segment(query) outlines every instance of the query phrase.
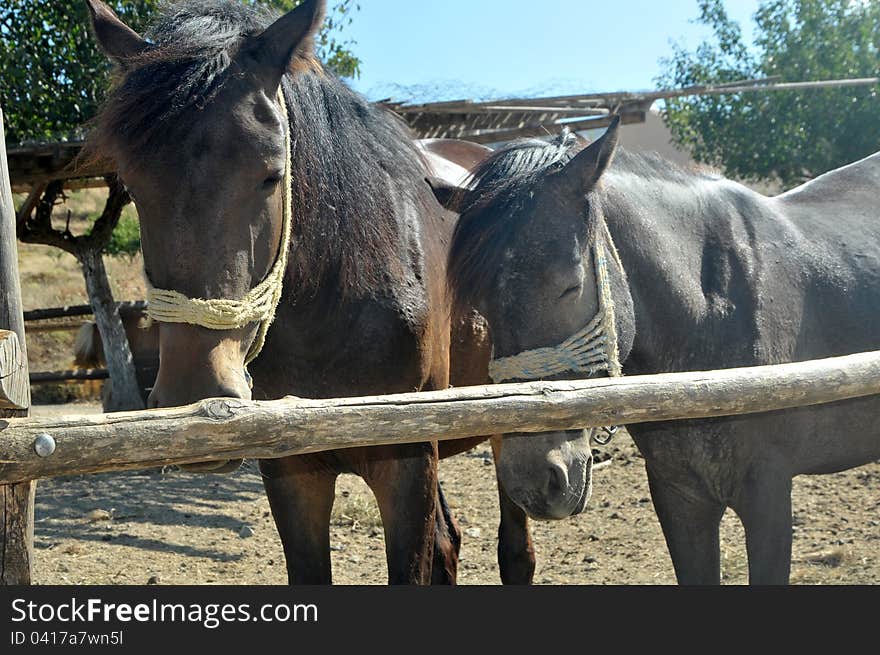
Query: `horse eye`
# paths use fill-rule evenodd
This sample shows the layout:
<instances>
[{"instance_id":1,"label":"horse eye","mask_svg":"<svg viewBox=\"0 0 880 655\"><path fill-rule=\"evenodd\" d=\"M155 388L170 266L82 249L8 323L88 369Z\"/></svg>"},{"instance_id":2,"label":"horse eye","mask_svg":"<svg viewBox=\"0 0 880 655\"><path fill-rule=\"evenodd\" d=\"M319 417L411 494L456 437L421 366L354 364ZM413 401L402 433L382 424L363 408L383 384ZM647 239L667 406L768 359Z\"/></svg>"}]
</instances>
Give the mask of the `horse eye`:
<instances>
[{"instance_id":1,"label":"horse eye","mask_svg":"<svg viewBox=\"0 0 880 655\"><path fill-rule=\"evenodd\" d=\"M262 189L268 191L274 190L281 182L283 178L283 174L277 173L268 177L263 181L262 185Z\"/></svg>"},{"instance_id":2,"label":"horse eye","mask_svg":"<svg viewBox=\"0 0 880 655\"><path fill-rule=\"evenodd\" d=\"M560 299L565 298L579 292L583 285L579 283L572 286L567 289L560 295Z\"/></svg>"}]
</instances>

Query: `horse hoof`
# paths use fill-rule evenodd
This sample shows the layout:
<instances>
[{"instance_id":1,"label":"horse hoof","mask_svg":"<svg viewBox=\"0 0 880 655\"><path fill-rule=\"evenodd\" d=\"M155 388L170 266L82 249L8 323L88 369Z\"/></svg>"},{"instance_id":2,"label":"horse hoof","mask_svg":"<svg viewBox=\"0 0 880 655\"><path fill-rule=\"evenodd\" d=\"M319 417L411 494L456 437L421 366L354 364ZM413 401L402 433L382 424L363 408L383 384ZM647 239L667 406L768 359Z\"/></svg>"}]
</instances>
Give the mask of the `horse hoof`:
<instances>
[{"instance_id":1,"label":"horse hoof","mask_svg":"<svg viewBox=\"0 0 880 655\"><path fill-rule=\"evenodd\" d=\"M212 474L229 474L235 472L243 462L242 458L241 459L207 462L180 465L179 468L184 471L191 473Z\"/></svg>"}]
</instances>

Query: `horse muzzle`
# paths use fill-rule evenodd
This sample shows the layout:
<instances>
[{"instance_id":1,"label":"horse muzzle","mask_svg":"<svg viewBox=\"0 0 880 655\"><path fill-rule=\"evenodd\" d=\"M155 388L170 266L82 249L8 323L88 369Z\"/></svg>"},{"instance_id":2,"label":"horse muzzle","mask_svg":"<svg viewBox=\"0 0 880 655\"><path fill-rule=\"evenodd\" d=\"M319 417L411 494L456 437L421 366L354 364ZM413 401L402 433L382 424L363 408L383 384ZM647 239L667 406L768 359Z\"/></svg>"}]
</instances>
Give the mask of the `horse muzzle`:
<instances>
[{"instance_id":1,"label":"horse muzzle","mask_svg":"<svg viewBox=\"0 0 880 655\"><path fill-rule=\"evenodd\" d=\"M191 326L163 325L161 331L160 367L154 387L148 399L148 408L175 407L189 404L208 398L235 398L249 400L251 396L250 377L244 369L241 342L230 338L228 333L212 332ZM231 473L238 469L243 460L236 459L180 465L181 470L196 473Z\"/></svg>"},{"instance_id":2,"label":"horse muzzle","mask_svg":"<svg viewBox=\"0 0 880 655\"><path fill-rule=\"evenodd\" d=\"M589 437L573 437L568 433L549 433L538 435L505 435L498 460L499 480L509 498L532 518L538 520L558 520L579 514L584 510L592 492L592 456L589 446ZM583 431L572 431L577 435ZM552 448L541 447L552 444Z\"/></svg>"}]
</instances>

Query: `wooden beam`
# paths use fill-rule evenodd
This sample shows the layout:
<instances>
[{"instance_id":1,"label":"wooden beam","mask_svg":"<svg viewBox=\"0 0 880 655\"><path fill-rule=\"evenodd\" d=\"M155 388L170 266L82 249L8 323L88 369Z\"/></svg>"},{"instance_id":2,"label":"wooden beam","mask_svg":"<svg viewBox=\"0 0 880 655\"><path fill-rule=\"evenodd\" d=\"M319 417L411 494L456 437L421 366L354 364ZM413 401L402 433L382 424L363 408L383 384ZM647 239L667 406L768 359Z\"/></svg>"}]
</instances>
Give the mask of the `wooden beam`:
<instances>
[{"instance_id":1,"label":"wooden beam","mask_svg":"<svg viewBox=\"0 0 880 655\"><path fill-rule=\"evenodd\" d=\"M880 351L843 357L763 367L588 380L496 385L384 396L319 400L286 399L260 402L226 398L206 400L186 407L110 414L0 421L0 483L46 477L240 458L274 458L341 448L464 438L487 434L565 430L619 424L712 417L777 410L836 401L880 393Z\"/></svg>"},{"instance_id":2,"label":"wooden beam","mask_svg":"<svg viewBox=\"0 0 880 655\"><path fill-rule=\"evenodd\" d=\"M26 322L69 317L88 316L94 314L91 305L73 305L64 307L36 309L24 312L24 319ZM147 305L146 301L122 301L117 304L120 314L124 316L146 309Z\"/></svg>"},{"instance_id":3,"label":"wooden beam","mask_svg":"<svg viewBox=\"0 0 880 655\"><path fill-rule=\"evenodd\" d=\"M33 526L35 483L31 481L21 481L17 484L0 485L0 586L30 584L33 570ZM17 336L20 349L19 357L23 365L23 375L27 378L27 356L18 267L16 217L12 196L7 162L2 108L0 108L0 329L13 331ZM28 416L28 409L0 409L0 418ZM24 406L29 405L29 388Z\"/></svg>"},{"instance_id":4,"label":"wooden beam","mask_svg":"<svg viewBox=\"0 0 880 655\"><path fill-rule=\"evenodd\" d=\"M542 125L506 130L488 130L475 133L466 133L461 137L473 142L486 144L504 142L520 138L554 136L565 127L574 132L606 128L614 117L610 115L582 121L567 122L559 124ZM645 113L638 114L629 113L621 115L621 123L625 125L639 123L643 123L645 119Z\"/></svg>"},{"instance_id":5,"label":"wooden beam","mask_svg":"<svg viewBox=\"0 0 880 655\"><path fill-rule=\"evenodd\" d=\"M29 403L29 385L27 371L27 364L23 359L22 350L16 333L8 330L0 330L0 408L8 410L27 410Z\"/></svg>"},{"instance_id":6,"label":"wooden beam","mask_svg":"<svg viewBox=\"0 0 880 655\"><path fill-rule=\"evenodd\" d=\"M109 373L106 369L100 368L98 369L75 369L58 371L36 372L31 372L29 376L31 385L47 384L51 383L84 381L109 379Z\"/></svg>"},{"instance_id":7,"label":"wooden beam","mask_svg":"<svg viewBox=\"0 0 880 655\"><path fill-rule=\"evenodd\" d=\"M28 335L37 333L68 331L77 331L82 327L83 323L82 321L75 322L67 321L51 321L53 322L38 323L32 324L28 326L26 331Z\"/></svg>"},{"instance_id":8,"label":"wooden beam","mask_svg":"<svg viewBox=\"0 0 880 655\"><path fill-rule=\"evenodd\" d=\"M11 186L18 188L23 186L49 182L57 179L70 180L101 177L114 172L113 167L107 161L88 160L80 157L83 145L81 142L58 142L41 145L16 147L8 152L8 163L11 174Z\"/></svg>"},{"instance_id":9,"label":"wooden beam","mask_svg":"<svg viewBox=\"0 0 880 655\"><path fill-rule=\"evenodd\" d=\"M64 179L63 189L73 191L88 189L107 188L108 184L105 177L90 177L88 178L74 178ZM13 185L12 189L14 193L28 193L35 185L25 183L23 184ZM45 187L49 182L41 182L42 186Z\"/></svg>"}]
</instances>

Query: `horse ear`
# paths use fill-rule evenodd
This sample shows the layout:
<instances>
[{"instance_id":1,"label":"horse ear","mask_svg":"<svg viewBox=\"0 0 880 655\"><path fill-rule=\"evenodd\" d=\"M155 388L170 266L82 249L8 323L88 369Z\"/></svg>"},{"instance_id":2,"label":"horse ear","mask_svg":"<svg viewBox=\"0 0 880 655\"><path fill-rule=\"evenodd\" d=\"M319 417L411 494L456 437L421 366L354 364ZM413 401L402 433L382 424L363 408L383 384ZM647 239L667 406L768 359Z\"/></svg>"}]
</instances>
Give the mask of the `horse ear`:
<instances>
[{"instance_id":1,"label":"horse ear","mask_svg":"<svg viewBox=\"0 0 880 655\"><path fill-rule=\"evenodd\" d=\"M314 38L323 23L326 10L326 0L306 0L298 6L278 19L261 33L250 38L243 48L250 60L247 66L272 86L277 87L281 78L295 58L311 59L314 55L315 46Z\"/></svg>"},{"instance_id":2,"label":"horse ear","mask_svg":"<svg viewBox=\"0 0 880 655\"><path fill-rule=\"evenodd\" d=\"M616 115L603 135L585 148L565 166L565 171L577 176L578 185L592 186L598 181L613 159L618 144L619 134L620 116Z\"/></svg>"},{"instance_id":3,"label":"horse ear","mask_svg":"<svg viewBox=\"0 0 880 655\"><path fill-rule=\"evenodd\" d=\"M90 15L92 25L96 39L102 51L109 57L117 61L121 61L139 54L149 45L146 41L117 17L113 10L99 0L86 0Z\"/></svg>"}]
</instances>

